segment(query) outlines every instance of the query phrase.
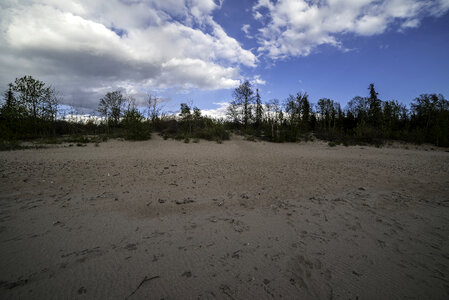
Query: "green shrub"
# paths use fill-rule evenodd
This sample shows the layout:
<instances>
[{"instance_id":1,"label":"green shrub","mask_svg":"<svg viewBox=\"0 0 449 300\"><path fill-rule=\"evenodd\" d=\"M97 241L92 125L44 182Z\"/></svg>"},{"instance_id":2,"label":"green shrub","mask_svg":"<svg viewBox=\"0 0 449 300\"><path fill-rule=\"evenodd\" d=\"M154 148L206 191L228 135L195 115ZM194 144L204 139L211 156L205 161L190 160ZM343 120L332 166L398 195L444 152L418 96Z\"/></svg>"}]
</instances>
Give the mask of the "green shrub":
<instances>
[{"instance_id":1,"label":"green shrub","mask_svg":"<svg viewBox=\"0 0 449 300\"><path fill-rule=\"evenodd\" d=\"M12 150L23 149L23 148L20 143L16 140L10 140L8 141L4 140L0 140L0 151L8 151Z\"/></svg>"},{"instance_id":2,"label":"green shrub","mask_svg":"<svg viewBox=\"0 0 449 300\"><path fill-rule=\"evenodd\" d=\"M130 140L146 140L151 138L151 130L150 126L148 122L143 121L143 116L135 109L134 109L127 112L124 117L122 121L122 125L125 131L125 139Z\"/></svg>"},{"instance_id":3,"label":"green shrub","mask_svg":"<svg viewBox=\"0 0 449 300\"><path fill-rule=\"evenodd\" d=\"M65 139L64 141L70 143L78 143L85 144L91 142L91 141L88 136L74 135Z\"/></svg>"}]
</instances>

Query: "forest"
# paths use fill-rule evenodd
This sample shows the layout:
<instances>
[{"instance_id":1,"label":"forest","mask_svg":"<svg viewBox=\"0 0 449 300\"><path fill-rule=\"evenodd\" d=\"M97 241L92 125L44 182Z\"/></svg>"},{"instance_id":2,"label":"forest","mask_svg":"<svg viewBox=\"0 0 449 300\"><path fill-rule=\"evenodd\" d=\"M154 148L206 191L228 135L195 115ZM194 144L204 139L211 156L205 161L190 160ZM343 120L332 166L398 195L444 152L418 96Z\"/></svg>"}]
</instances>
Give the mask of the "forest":
<instances>
[{"instance_id":1,"label":"forest","mask_svg":"<svg viewBox=\"0 0 449 300\"><path fill-rule=\"evenodd\" d=\"M337 101L325 97L313 103L305 92L290 95L283 101L276 99L263 102L257 89L248 81L242 82L233 92L225 117L218 119L203 115L200 109L187 102L181 104L178 112L165 112L162 100L152 95L148 95L145 107L138 107L134 98L126 95L120 90L108 92L99 100L95 118L77 121L62 115L60 109L63 98L52 86L30 76L24 76L9 84L4 93L0 109L0 150L20 149L23 141L39 141L43 143L74 143L79 146L92 142L98 143L109 138L123 138L129 140L145 140L151 138L151 132L157 132L166 139L171 138L187 142L197 142L202 139L220 142L229 139L231 133L243 135L249 141L262 140L280 143L306 141L317 139L328 141L330 146L342 143L346 146L350 145L371 144L380 146L387 141L394 140L418 144L427 143L443 147L449 147L449 101L440 94L422 94L411 101L409 106L394 100L381 100L373 84L369 84L366 96L354 96L343 109Z\"/></svg>"}]
</instances>

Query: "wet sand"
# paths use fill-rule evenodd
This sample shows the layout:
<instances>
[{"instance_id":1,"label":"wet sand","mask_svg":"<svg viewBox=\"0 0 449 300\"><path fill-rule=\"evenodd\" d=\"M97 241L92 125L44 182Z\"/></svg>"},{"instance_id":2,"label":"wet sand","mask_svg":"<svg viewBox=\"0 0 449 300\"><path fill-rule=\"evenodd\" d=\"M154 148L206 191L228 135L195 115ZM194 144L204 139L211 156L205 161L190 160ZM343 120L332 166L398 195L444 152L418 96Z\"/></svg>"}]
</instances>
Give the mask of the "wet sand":
<instances>
[{"instance_id":1,"label":"wet sand","mask_svg":"<svg viewBox=\"0 0 449 300\"><path fill-rule=\"evenodd\" d=\"M203 141L197 144L163 140L155 135L152 140L143 142L108 141L97 147L91 144L86 147L55 147L47 149L0 152L0 299L274 299L444 299L449 297L449 152L418 149L329 146L325 143L276 144L244 141L238 136L221 144Z\"/></svg>"}]
</instances>

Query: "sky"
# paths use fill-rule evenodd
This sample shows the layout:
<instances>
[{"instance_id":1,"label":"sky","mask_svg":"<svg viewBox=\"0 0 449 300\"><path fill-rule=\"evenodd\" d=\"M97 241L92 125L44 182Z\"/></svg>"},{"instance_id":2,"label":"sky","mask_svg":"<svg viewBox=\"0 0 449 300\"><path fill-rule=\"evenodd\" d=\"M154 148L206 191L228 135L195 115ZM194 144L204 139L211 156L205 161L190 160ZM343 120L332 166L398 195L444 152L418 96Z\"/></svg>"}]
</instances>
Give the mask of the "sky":
<instances>
[{"instance_id":1,"label":"sky","mask_svg":"<svg viewBox=\"0 0 449 300\"><path fill-rule=\"evenodd\" d=\"M398 101L407 104L422 93L440 93L449 98L449 0L169 0L75 0L71 1L49 0L1 0L0 5L0 87L6 91L8 83L19 77L30 75L55 87L63 97L61 103L73 106L84 112L94 112L101 97L108 92L119 89L136 99L138 104L143 104L148 94L165 99L165 110L177 110L181 102L189 102L211 115L222 113L235 88L244 80L248 80L259 90L263 101L278 99L282 102L290 93L307 92L311 101L315 103L321 98L330 98L344 105L355 96L368 95L368 84L374 83L381 99Z\"/></svg>"}]
</instances>

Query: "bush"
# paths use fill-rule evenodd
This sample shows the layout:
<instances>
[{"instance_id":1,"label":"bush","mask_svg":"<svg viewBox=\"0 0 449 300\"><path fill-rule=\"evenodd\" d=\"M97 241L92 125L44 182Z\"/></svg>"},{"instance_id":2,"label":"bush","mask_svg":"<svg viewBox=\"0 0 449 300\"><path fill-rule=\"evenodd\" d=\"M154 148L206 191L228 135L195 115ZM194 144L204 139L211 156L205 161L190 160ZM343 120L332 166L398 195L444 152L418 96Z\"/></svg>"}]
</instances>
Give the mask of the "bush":
<instances>
[{"instance_id":1,"label":"bush","mask_svg":"<svg viewBox=\"0 0 449 300\"><path fill-rule=\"evenodd\" d=\"M256 142L256 140L254 136L250 135L248 137L247 135L245 139L248 141Z\"/></svg>"},{"instance_id":2,"label":"bush","mask_svg":"<svg viewBox=\"0 0 449 300\"><path fill-rule=\"evenodd\" d=\"M124 135L126 140L146 140L151 138L151 130L148 122L143 121L143 116L135 109L134 109L127 112L124 117L122 121L122 125L124 129L125 133Z\"/></svg>"},{"instance_id":3,"label":"bush","mask_svg":"<svg viewBox=\"0 0 449 300\"><path fill-rule=\"evenodd\" d=\"M90 137L78 135L74 135L74 136L69 137L65 139L65 142L74 143L78 143L85 144L90 142L92 141L88 138Z\"/></svg>"},{"instance_id":4,"label":"bush","mask_svg":"<svg viewBox=\"0 0 449 300\"><path fill-rule=\"evenodd\" d=\"M212 141L219 139L220 140L228 140L230 136L223 123L211 119L206 117L202 117L198 120L180 121L174 119L162 120L158 121L158 125L161 130L161 134L164 139L172 138L178 140L183 140L187 143L187 140L194 139L193 141L201 139Z\"/></svg>"},{"instance_id":5,"label":"bush","mask_svg":"<svg viewBox=\"0 0 449 300\"><path fill-rule=\"evenodd\" d=\"M0 140L0 151L8 151L12 150L23 149L23 148L19 142L15 140L10 140L8 141L4 140Z\"/></svg>"}]
</instances>

